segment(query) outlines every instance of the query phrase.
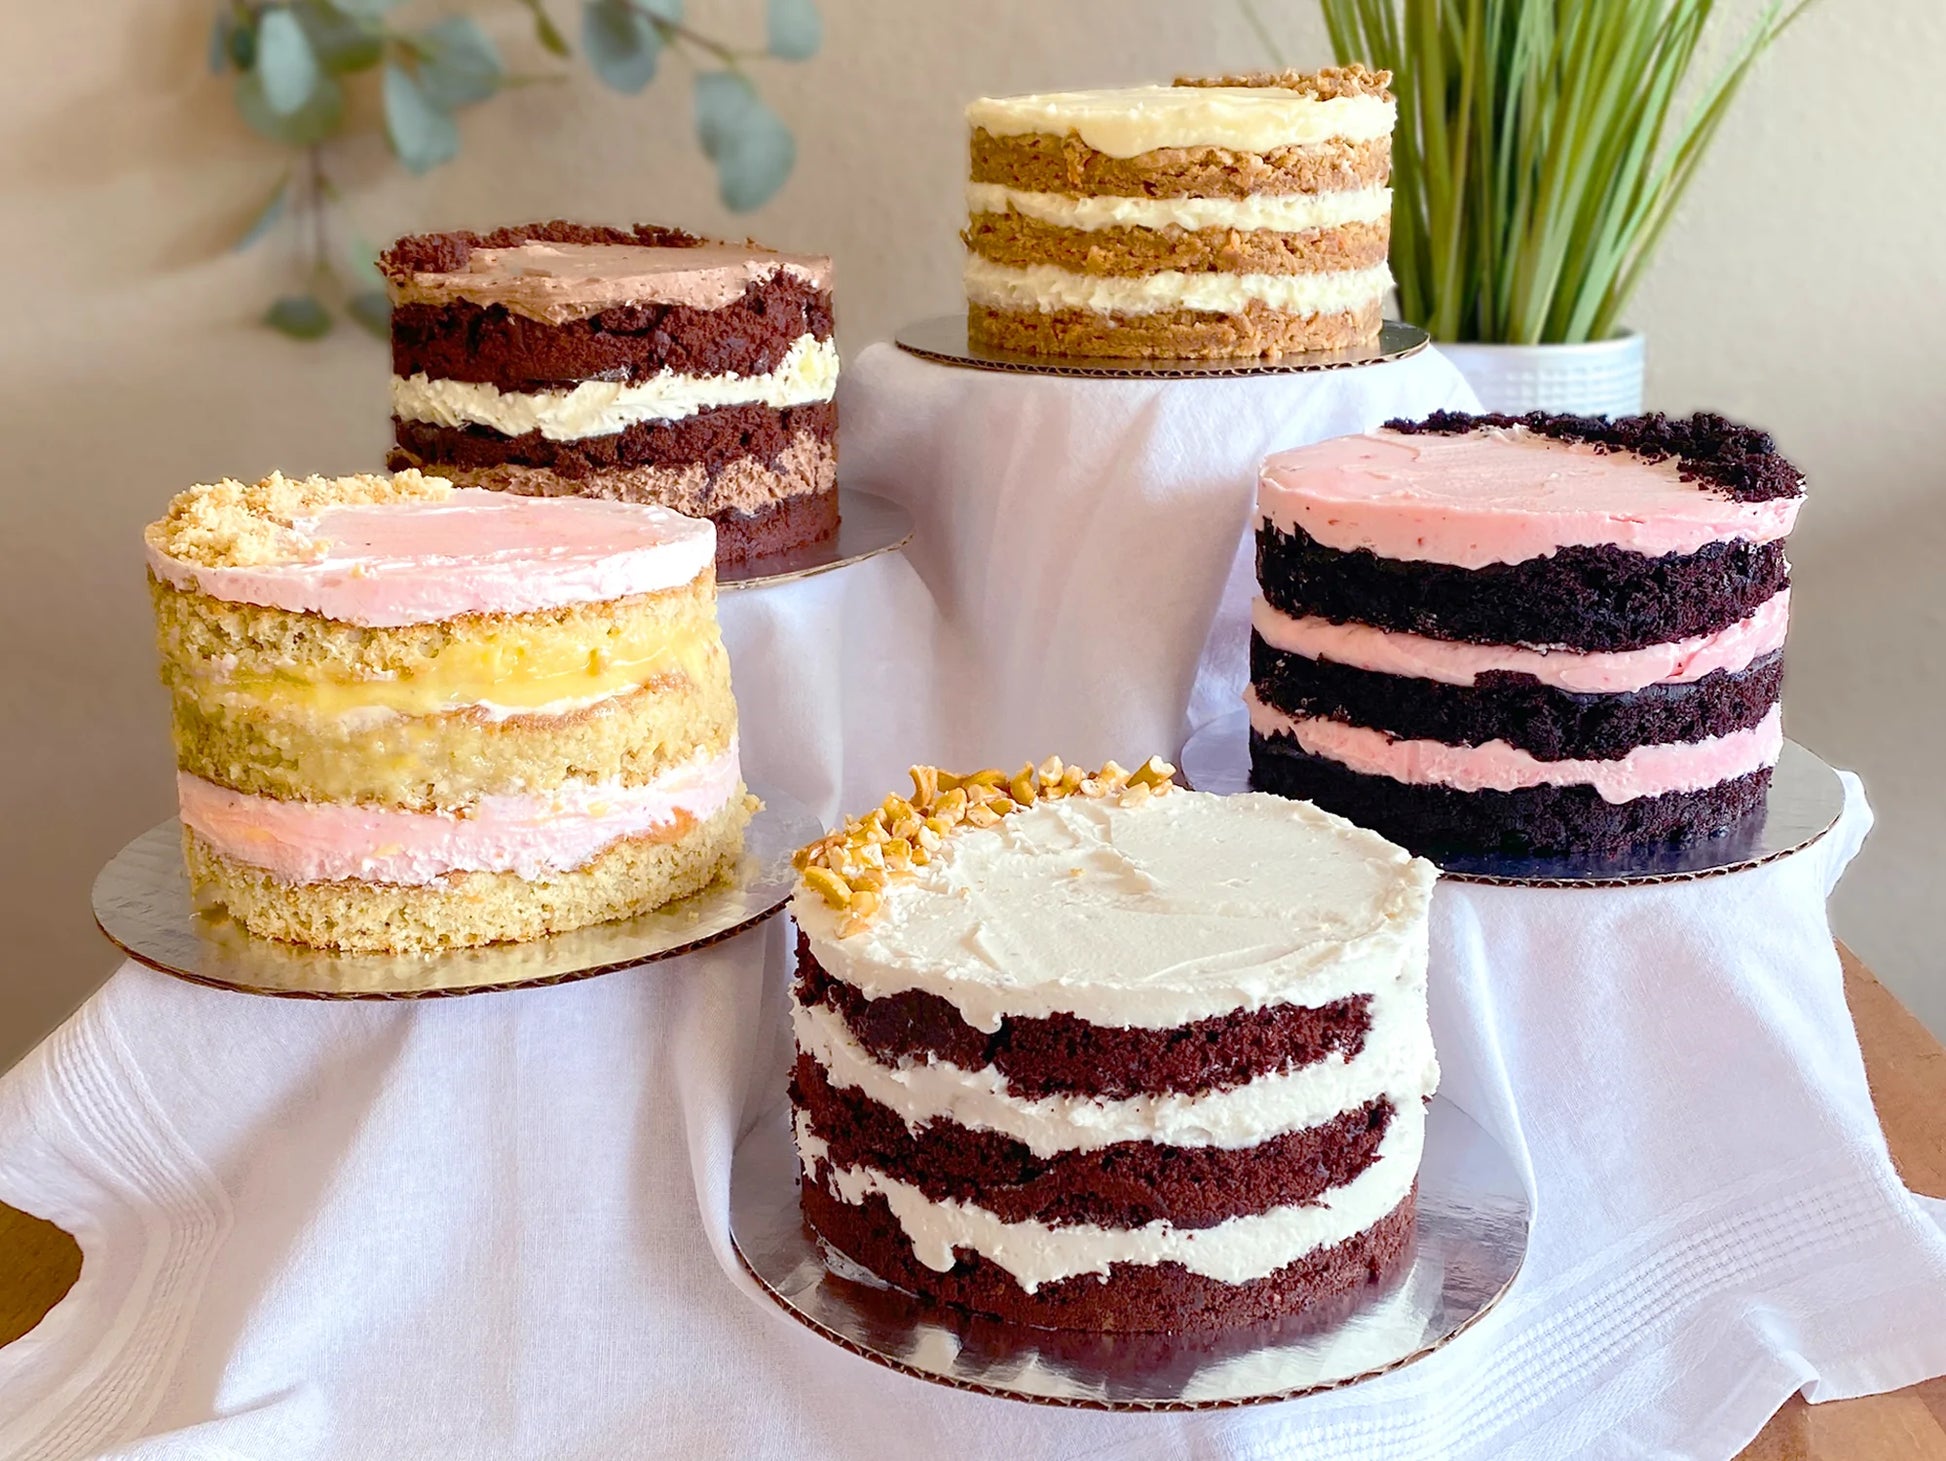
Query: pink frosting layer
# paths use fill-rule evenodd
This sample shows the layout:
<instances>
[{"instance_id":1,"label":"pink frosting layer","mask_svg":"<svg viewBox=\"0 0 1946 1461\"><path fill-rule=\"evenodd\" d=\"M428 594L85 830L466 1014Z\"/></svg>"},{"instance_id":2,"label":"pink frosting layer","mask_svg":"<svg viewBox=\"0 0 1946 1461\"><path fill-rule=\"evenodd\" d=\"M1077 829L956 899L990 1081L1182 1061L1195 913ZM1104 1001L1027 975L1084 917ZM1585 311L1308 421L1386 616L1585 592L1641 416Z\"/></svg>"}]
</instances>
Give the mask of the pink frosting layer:
<instances>
[{"instance_id":1,"label":"pink frosting layer","mask_svg":"<svg viewBox=\"0 0 1946 1461\"><path fill-rule=\"evenodd\" d=\"M1444 563L1469 569L1548 556L1569 546L1612 546L1653 557L1694 552L1710 542L1737 539L1763 542L1784 538L1792 529L1801 498L1742 503L1701 483L1681 481L1674 459L1651 463L1624 452L1600 452L1586 444L1561 442L1517 428L1487 428L1462 436L1410 436L1386 431L1339 438L1269 457L1260 475L1259 518L1286 533L1300 530L1339 552L1366 549L1383 558Z\"/></svg>"},{"instance_id":2,"label":"pink frosting layer","mask_svg":"<svg viewBox=\"0 0 1946 1461\"><path fill-rule=\"evenodd\" d=\"M1623 693L1658 684L1694 682L1718 670L1736 672L1784 645L1787 630L1789 589L1775 595L1744 620L1715 633L1631 651L1598 652L1474 644L1382 630L1363 624L1335 624L1319 617L1290 617L1258 597L1252 611L1254 628L1271 646L1314 660L1327 660L1370 671L1469 687L1489 670L1529 674L1548 687L1579 693Z\"/></svg>"},{"instance_id":3,"label":"pink frosting layer","mask_svg":"<svg viewBox=\"0 0 1946 1461\"><path fill-rule=\"evenodd\" d=\"M1543 761L1501 740L1464 748L1427 740L1396 740L1380 731L1330 720L1289 716L1246 694L1252 727L1261 735L1290 734L1305 752L1335 761L1360 774L1382 776L1407 784L1446 786L1462 792L1519 790L1544 785L1591 785L1607 802L1620 803L1665 793L1703 790L1776 763L1782 747L1781 712L1776 707L1756 726L1707 740L1639 746L1620 759Z\"/></svg>"},{"instance_id":4,"label":"pink frosting layer","mask_svg":"<svg viewBox=\"0 0 1946 1461\"><path fill-rule=\"evenodd\" d=\"M527 613L672 589L690 583L715 560L714 526L657 506L578 498L531 497L462 488L443 501L337 506L293 525L311 552L287 561L243 567L205 567L148 550L149 567L161 581L221 599L282 609L370 627L391 627L434 622L468 614Z\"/></svg>"},{"instance_id":5,"label":"pink frosting layer","mask_svg":"<svg viewBox=\"0 0 1946 1461\"><path fill-rule=\"evenodd\" d=\"M739 791L740 775L735 746L723 755L702 754L641 786L581 783L548 794L485 796L465 813L421 813L357 804L286 801L237 792L183 772L177 777L182 820L218 851L293 885L344 880L419 886L456 872L512 873L533 881L582 868L619 840L681 830L716 813Z\"/></svg>"}]
</instances>

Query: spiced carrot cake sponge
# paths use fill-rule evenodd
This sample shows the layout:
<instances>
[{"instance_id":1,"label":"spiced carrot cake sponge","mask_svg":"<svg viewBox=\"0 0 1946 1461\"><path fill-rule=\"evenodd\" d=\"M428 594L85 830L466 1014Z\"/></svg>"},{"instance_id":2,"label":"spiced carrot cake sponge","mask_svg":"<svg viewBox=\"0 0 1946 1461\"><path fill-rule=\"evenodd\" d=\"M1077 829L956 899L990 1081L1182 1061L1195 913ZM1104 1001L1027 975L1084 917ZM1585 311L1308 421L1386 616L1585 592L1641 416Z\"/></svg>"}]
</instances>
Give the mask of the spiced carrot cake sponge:
<instances>
[{"instance_id":1,"label":"spiced carrot cake sponge","mask_svg":"<svg viewBox=\"0 0 1946 1461\"><path fill-rule=\"evenodd\" d=\"M523 938L644 910L702 887L737 850L748 811L738 772L728 665L715 620L711 528L659 508L600 502L537 501L467 489L410 471L391 477L224 482L184 492L146 535L165 684L170 692L188 860L196 883L254 932L334 948L409 949Z\"/></svg>"}]
</instances>

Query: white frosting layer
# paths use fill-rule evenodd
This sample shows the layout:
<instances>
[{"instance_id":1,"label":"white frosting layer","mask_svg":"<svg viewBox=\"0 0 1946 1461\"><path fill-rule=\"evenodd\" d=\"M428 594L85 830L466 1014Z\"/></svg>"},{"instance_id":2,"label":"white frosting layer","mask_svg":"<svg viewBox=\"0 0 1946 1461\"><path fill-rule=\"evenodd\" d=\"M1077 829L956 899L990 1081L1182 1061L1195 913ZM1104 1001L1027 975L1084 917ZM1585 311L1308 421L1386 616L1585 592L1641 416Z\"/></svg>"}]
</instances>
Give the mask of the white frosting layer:
<instances>
[{"instance_id":1,"label":"white frosting layer","mask_svg":"<svg viewBox=\"0 0 1946 1461\"><path fill-rule=\"evenodd\" d=\"M840 939L839 914L801 887L791 907L818 960L832 974L872 998L916 988L947 998L967 1022L990 1033L1005 1016L1042 1017L1062 1012L1109 1027L1167 1028L1224 1013L1282 1003L1315 1006L1424 975L1434 867L1375 835L1310 805L1266 794L1223 797L1180 790L1130 809L1083 797L1040 803L987 828L949 835L927 866L887 884L879 911L861 931Z\"/></svg>"},{"instance_id":2,"label":"white frosting layer","mask_svg":"<svg viewBox=\"0 0 1946 1461\"><path fill-rule=\"evenodd\" d=\"M1320 98L1279 88L1141 86L974 100L966 109L967 124L997 137L1039 133L1063 136L1072 133L1097 152L1123 159L1164 148L1216 147L1242 152L1267 153L1289 145L1312 145L1334 140L1366 141L1390 135L1396 118L1396 102L1371 96Z\"/></svg>"},{"instance_id":3,"label":"white frosting layer","mask_svg":"<svg viewBox=\"0 0 1946 1461\"><path fill-rule=\"evenodd\" d=\"M1383 187L1279 195L1265 194L1242 198L1187 197L1081 196L1015 190L999 184L968 183L966 196L969 214L1013 212L1050 226L1089 231L1128 227L1300 232L1383 220L1390 216L1391 190Z\"/></svg>"},{"instance_id":4,"label":"white frosting layer","mask_svg":"<svg viewBox=\"0 0 1946 1461\"><path fill-rule=\"evenodd\" d=\"M1236 314L1254 302L1294 315L1335 314L1364 308L1382 299L1393 280L1385 264L1362 270L1337 270L1294 274L1192 273L1171 270L1136 276L1087 275L1044 264L1017 269L971 253L964 264L965 295L970 302L1004 310L1049 312L1060 309L1078 309L1107 314L1138 315L1180 310Z\"/></svg>"},{"instance_id":5,"label":"white frosting layer","mask_svg":"<svg viewBox=\"0 0 1946 1461\"><path fill-rule=\"evenodd\" d=\"M1266 1275L1314 1251L1340 1243L1377 1223L1404 1201L1417 1175L1426 1126L1423 1102L1407 1100L1396 1109L1373 1162L1349 1182L1325 1193L1315 1202L1232 1218L1207 1228L1179 1229L1162 1220L1134 1229L1109 1229L1090 1224L1052 1226L1035 1221L1009 1222L971 1203L932 1200L913 1186L867 1167L837 1168L829 1162L827 1148L800 1116L797 1147L805 1169L841 1200L856 1205L874 1194L883 1196L912 1243L916 1259L940 1273L952 1268L955 1248L970 1250L1004 1268L1026 1291L1076 1275L1107 1275L1111 1264L1153 1265L1173 1261L1200 1275L1226 1283L1243 1283Z\"/></svg>"},{"instance_id":6,"label":"white frosting layer","mask_svg":"<svg viewBox=\"0 0 1946 1461\"><path fill-rule=\"evenodd\" d=\"M826 1006L792 1008L797 1046L825 1069L834 1085L855 1090L899 1115L914 1129L936 1119L1012 1137L1043 1157L1139 1140L1180 1147L1245 1148L1286 1132L1316 1126L1383 1095L1399 1106L1416 1105L1436 1089L1439 1074L1427 1020L1422 966L1419 976L1374 993L1369 1030L1360 1053L1348 1062L1341 1054L1226 1089L1189 1093L1142 1094L1117 1100L1069 1094L1027 1098L1010 1093L1004 1074L991 1066L970 1072L940 1059L883 1065L855 1039L841 1017Z\"/></svg>"},{"instance_id":7,"label":"white frosting layer","mask_svg":"<svg viewBox=\"0 0 1946 1461\"><path fill-rule=\"evenodd\" d=\"M536 431L551 440L574 440L613 434L639 422L681 420L713 407L758 404L779 408L828 400L834 395L840 362L835 342L805 334L796 341L774 372L746 377L733 372L711 376L690 376L668 371L646 380L633 382L585 381L569 390L532 393L503 392L488 383L429 378L422 373L392 379L392 407L396 418L448 427L480 425L510 436Z\"/></svg>"}]
</instances>

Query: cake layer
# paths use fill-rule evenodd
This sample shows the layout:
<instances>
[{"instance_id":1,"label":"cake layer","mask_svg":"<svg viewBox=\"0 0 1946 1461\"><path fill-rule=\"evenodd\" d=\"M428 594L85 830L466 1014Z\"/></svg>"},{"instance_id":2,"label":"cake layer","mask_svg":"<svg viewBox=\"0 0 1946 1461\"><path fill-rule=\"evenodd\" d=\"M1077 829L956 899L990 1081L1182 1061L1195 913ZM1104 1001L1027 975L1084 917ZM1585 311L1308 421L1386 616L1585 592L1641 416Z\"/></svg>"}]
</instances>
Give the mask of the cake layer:
<instances>
[{"instance_id":1,"label":"cake layer","mask_svg":"<svg viewBox=\"0 0 1946 1461\"><path fill-rule=\"evenodd\" d=\"M940 996L975 1030L996 1032L1004 1020L1068 1015L1096 1026L1157 1030L1285 1003L1317 1007L1360 995L1373 996L1371 1054L1388 992L1408 1003L1423 981L1432 869L1374 835L1306 806L1270 797L1219 797L1174 793L1128 808L1076 795L1026 806L987 828L946 836L925 866L885 887L876 916L854 930L846 913L800 891L792 912L822 968L869 999L914 989ZM851 1042L842 1020L826 1011L839 1036Z\"/></svg>"},{"instance_id":2,"label":"cake layer","mask_svg":"<svg viewBox=\"0 0 1946 1461\"><path fill-rule=\"evenodd\" d=\"M1141 86L975 100L966 109L968 124L994 138L1044 134L1057 139L1072 135L1097 153L1123 160L1164 149L1213 148L1262 154L1286 146L1311 145L1334 140L1367 141L1389 137L1396 117L1396 103L1378 94L1321 97L1275 87Z\"/></svg>"},{"instance_id":3,"label":"cake layer","mask_svg":"<svg viewBox=\"0 0 1946 1461\"><path fill-rule=\"evenodd\" d=\"M1694 682L1654 685L1639 691L1589 694L1553 689L1523 675L1490 670L1470 687L1365 670L1276 650L1255 634L1251 646L1251 678L1256 696L1268 707L1295 717L1341 722L1377 730L1405 742L1433 741L1461 747L1503 742L1544 761L1620 758L1645 745L1715 739L1759 724L1779 702L1783 667L1782 652L1774 651L1741 671L1718 670Z\"/></svg>"},{"instance_id":4,"label":"cake layer","mask_svg":"<svg viewBox=\"0 0 1946 1461\"><path fill-rule=\"evenodd\" d=\"M1364 775L1383 776L1408 784L1445 786L1460 791L1516 791L1541 786L1589 786L1606 801L1619 803L1676 792L1695 792L1775 765L1782 748L1781 709L1773 703L1754 725L1697 741L1635 745L1619 756L1602 759L1543 759L1500 740L1470 745L1452 745L1430 740L1401 740L1362 725L1293 715L1264 704L1253 689L1245 694L1253 731L1260 736L1289 739L1308 754L1335 761Z\"/></svg>"},{"instance_id":5,"label":"cake layer","mask_svg":"<svg viewBox=\"0 0 1946 1461\"><path fill-rule=\"evenodd\" d=\"M433 884L411 885L342 881L292 885L263 868L228 858L187 828L184 841L191 881L201 899L221 904L246 930L264 937L350 951L408 952L527 939L645 912L704 888L737 857L750 808L739 795L709 818L671 837L657 835L619 840L582 868L534 882L514 872L459 872Z\"/></svg>"},{"instance_id":6,"label":"cake layer","mask_svg":"<svg viewBox=\"0 0 1946 1461\"><path fill-rule=\"evenodd\" d=\"M971 138L970 181L1019 191L1084 196L1185 199L1239 199L1364 191L1387 184L1390 176L1390 138L1283 147L1262 153L1207 147L1162 149L1123 160L1095 150L1075 138L1038 135L996 137L976 127Z\"/></svg>"},{"instance_id":7,"label":"cake layer","mask_svg":"<svg viewBox=\"0 0 1946 1461\"><path fill-rule=\"evenodd\" d=\"M1264 1278L1237 1284L1202 1277L1177 1264L1112 1264L1104 1278L1088 1275L1042 1284L1029 1293L1000 1265L977 1255L961 1253L949 1271L941 1274L921 1264L887 1198L874 1194L853 1205L814 1183L804 1184L803 1208L813 1228L837 1249L904 1290L1005 1321L1047 1329L1087 1329L1119 1334L1166 1332L1175 1336L1200 1330L1249 1326L1301 1310L1311 1311L1384 1282L1410 1262L1415 1212L1410 1198L1359 1234L1290 1262Z\"/></svg>"},{"instance_id":8,"label":"cake layer","mask_svg":"<svg viewBox=\"0 0 1946 1461\"><path fill-rule=\"evenodd\" d=\"M1730 628L1627 651L1581 651L1470 643L1280 612L1261 597L1252 602L1254 637L1271 650L1384 675L1454 686L1505 684L1509 675L1555 690L1583 694L1629 693L1658 685L1689 684L1720 673L1735 674L1782 650L1788 625L1789 591L1784 589Z\"/></svg>"},{"instance_id":9,"label":"cake layer","mask_svg":"<svg viewBox=\"0 0 1946 1461\"><path fill-rule=\"evenodd\" d=\"M825 401L781 409L755 404L709 408L680 420L638 422L616 433L567 441L552 440L538 431L511 436L480 426L445 426L420 422L396 422L395 461L403 465L427 464L460 483L538 495L592 495L624 501L653 501L696 517L731 509L753 511L780 496L827 489L835 483L837 422L835 404ZM656 492L626 490L631 483Z\"/></svg>"},{"instance_id":10,"label":"cake layer","mask_svg":"<svg viewBox=\"0 0 1946 1461\"><path fill-rule=\"evenodd\" d=\"M1131 359L1276 358L1282 355L1344 350L1370 343L1382 325L1381 304L1375 301L1361 310L1334 314L1292 315L1255 303L1238 312L1221 314L1185 310L1126 316L1105 315L1082 309L1010 311L975 305L968 309L968 338L975 347L1016 354L1051 354Z\"/></svg>"},{"instance_id":11,"label":"cake layer","mask_svg":"<svg viewBox=\"0 0 1946 1461\"><path fill-rule=\"evenodd\" d=\"M1133 276L1084 274L1043 262L1019 268L996 263L975 252L965 261L964 280L968 303L1007 312L1076 310L1119 316L1145 316L1183 312L1233 315L1256 305L1275 312L1303 316L1343 314L1377 307L1392 281L1382 261L1367 268L1299 273L1253 273L1160 271Z\"/></svg>"},{"instance_id":12,"label":"cake layer","mask_svg":"<svg viewBox=\"0 0 1946 1461\"><path fill-rule=\"evenodd\" d=\"M1357 224L1386 225L1390 219L1391 191L1384 187L1311 193L1227 197L1077 196L1064 192L1030 192L991 183L970 182L966 190L969 216L1012 214L1057 230L1122 232L1133 229L1258 232L1299 234Z\"/></svg>"},{"instance_id":13,"label":"cake layer","mask_svg":"<svg viewBox=\"0 0 1946 1461\"><path fill-rule=\"evenodd\" d=\"M512 392L541 390L591 379L641 381L668 372L692 377L775 372L800 338L831 339L833 323L830 293L794 275L780 274L764 284L750 284L740 298L711 309L645 301L616 304L586 318L553 324L495 306L459 301L441 305L407 304L394 308L391 329L394 375L481 382Z\"/></svg>"},{"instance_id":14,"label":"cake layer","mask_svg":"<svg viewBox=\"0 0 1946 1461\"><path fill-rule=\"evenodd\" d=\"M1141 1093L1186 1092L1234 1087L1264 1074L1311 1064L1335 1055L1349 1062L1361 1053L1371 1022L1371 995L1353 995L1314 1009L1285 1003L1222 1015L1163 1030L1094 1025L1064 1013L1043 1018L1007 1018L992 1032L977 1031L944 997L912 989L870 1000L824 970L799 932L796 996L801 1005L827 1007L841 1017L853 1039L883 1065L938 1059L970 1071L990 1066L1002 1076L1008 1094L1029 1097L1063 1094L1120 1099Z\"/></svg>"},{"instance_id":15,"label":"cake layer","mask_svg":"<svg viewBox=\"0 0 1946 1461\"><path fill-rule=\"evenodd\" d=\"M675 230L641 224L629 230L554 222L499 229L485 235L457 232L402 237L378 259L394 306L474 304L557 324L594 316L612 308L651 304L699 310L721 309L745 298L753 288L790 281L828 292L832 272L827 258L779 253L753 245L716 242Z\"/></svg>"},{"instance_id":16,"label":"cake layer","mask_svg":"<svg viewBox=\"0 0 1946 1461\"><path fill-rule=\"evenodd\" d=\"M1247 1148L1278 1134L1322 1124L1345 1111L1383 1097L1402 1107L1431 1095L1438 1078L1424 1012L1423 989L1374 997L1371 1029L1360 1053L1350 1060L1339 1054L1224 1089L1139 1094L1119 1099L1060 1094L1031 1097L1012 1094L1003 1073L991 1066L967 1070L943 1060L885 1065L874 1058L831 1009L796 1005L791 1013L799 1051L822 1067L832 1085L859 1093L914 1126L936 1121L1005 1136L1044 1158L1067 1151L1092 1151L1133 1140L1185 1147Z\"/></svg>"},{"instance_id":17,"label":"cake layer","mask_svg":"<svg viewBox=\"0 0 1946 1461\"><path fill-rule=\"evenodd\" d=\"M1141 1141L1044 1157L1001 1135L934 1121L916 1128L859 1092L831 1085L813 1059L801 1055L794 1069L791 1096L799 1118L826 1143L824 1154L837 1168L866 1168L901 1181L932 1201L976 1204L1006 1222L1037 1221L1055 1227L1084 1224L1124 1230L1162 1221L1181 1229L1204 1228L1237 1217L1320 1200L1371 1166L1393 1111L1386 1100L1374 1100L1310 1128L1284 1133L1248 1148L1170 1147Z\"/></svg>"},{"instance_id":18,"label":"cake layer","mask_svg":"<svg viewBox=\"0 0 1946 1461\"><path fill-rule=\"evenodd\" d=\"M872 1196L884 1197L919 1263L936 1274L954 1269L957 1250L966 1250L1000 1266L1025 1291L1083 1275L1108 1276L1113 1267L1176 1264L1193 1274L1233 1285L1264 1277L1294 1261L1352 1238L1380 1221L1409 1198L1415 1184L1426 1126L1422 1102L1399 1105L1387 1123L1374 1158L1347 1182L1331 1189L1327 1200L1290 1204L1186 1229L1162 1220L1131 1228L1081 1222L1052 1224L1035 1219L1008 1221L976 1201L931 1198L911 1184L868 1166L842 1166L835 1162L820 1132L798 1114L797 1143L807 1187L818 1187L853 1206Z\"/></svg>"},{"instance_id":19,"label":"cake layer","mask_svg":"<svg viewBox=\"0 0 1946 1461\"><path fill-rule=\"evenodd\" d=\"M1266 524L1257 533L1257 569L1262 595L1273 608L1293 617L1313 617L1442 639L1501 646L1560 647L1591 651L1641 650L1723 631L1751 617L1790 585L1783 542L1711 541L1692 553L1653 558L1612 546L1562 548L1550 555L1472 569L1379 556L1364 548L1344 552L1324 546L1302 531L1288 533Z\"/></svg>"},{"instance_id":20,"label":"cake layer","mask_svg":"<svg viewBox=\"0 0 1946 1461\"><path fill-rule=\"evenodd\" d=\"M1348 223L1303 231L1247 230L1218 226L1187 230L1174 225L1082 229L1061 227L1013 213L975 213L961 237L970 251L984 260L1017 272L1048 266L1089 277L1136 278L1167 271L1192 274L1303 275L1335 271L1370 271L1386 262L1390 221Z\"/></svg>"},{"instance_id":21,"label":"cake layer","mask_svg":"<svg viewBox=\"0 0 1946 1461\"><path fill-rule=\"evenodd\" d=\"M150 572L161 583L228 603L254 605L366 627L406 627L478 615L535 614L695 585L714 561L714 535L709 525L654 507L598 502L535 504L516 496L454 488L442 480L407 471L397 477L291 481L276 475L252 486L230 481L181 495L145 535Z\"/></svg>"},{"instance_id":22,"label":"cake layer","mask_svg":"<svg viewBox=\"0 0 1946 1461\"><path fill-rule=\"evenodd\" d=\"M392 378L392 408L396 419L448 427L483 426L510 437L535 432L554 441L571 441L617 433L636 423L681 420L713 407L755 404L777 408L831 400L840 364L835 343L801 335L771 371L746 374L690 375L667 371L636 381L586 380L571 387L535 392L503 391L485 382L431 378L422 373Z\"/></svg>"},{"instance_id":23,"label":"cake layer","mask_svg":"<svg viewBox=\"0 0 1946 1461\"><path fill-rule=\"evenodd\" d=\"M612 845L625 840L676 840L742 795L735 743L721 751L701 751L638 784L568 780L542 793L501 793L484 796L457 811L421 812L373 803L287 800L243 793L187 773L177 776L181 819L209 850L232 862L255 867L288 884L327 883L347 879L406 886L428 886L459 872L512 873L529 880L543 880L587 866Z\"/></svg>"},{"instance_id":24,"label":"cake layer","mask_svg":"<svg viewBox=\"0 0 1946 1461\"><path fill-rule=\"evenodd\" d=\"M1424 854L1465 851L1618 853L1634 846L1707 835L1724 829L1763 806L1772 775L1770 766L1694 791L1677 791L1615 803L1603 798L1592 785L1540 785L1513 791L1461 791L1449 786L1408 784L1383 775L1364 775L1333 760L1305 753L1289 736L1266 737L1252 730L1252 787L1329 808Z\"/></svg>"}]
</instances>

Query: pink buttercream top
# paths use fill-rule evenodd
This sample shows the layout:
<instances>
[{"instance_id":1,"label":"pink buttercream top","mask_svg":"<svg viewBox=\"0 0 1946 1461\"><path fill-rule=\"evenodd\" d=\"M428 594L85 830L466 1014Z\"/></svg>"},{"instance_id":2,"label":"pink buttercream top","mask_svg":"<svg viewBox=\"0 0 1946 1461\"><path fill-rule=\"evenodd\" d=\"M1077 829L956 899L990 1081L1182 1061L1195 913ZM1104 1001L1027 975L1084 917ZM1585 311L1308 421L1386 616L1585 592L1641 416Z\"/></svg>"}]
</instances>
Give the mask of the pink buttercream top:
<instances>
[{"instance_id":1,"label":"pink buttercream top","mask_svg":"<svg viewBox=\"0 0 1946 1461\"><path fill-rule=\"evenodd\" d=\"M1718 670L1736 673L1784 644L1788 625L1789 589L1765 601L1747 618L1714 633L1628 651L1597 651L1480 644L1443 640L1354 623L1337 624L1318 617L1286 615L1259 598L1252 605L1253 628L1271 646L1315 660L1323 659L1369 671L1471 687L1482 672L1505 671L1530 675L1549 687L1579 693L1634 692L1655 684L1690 683Z\"/></svg>"},{"instance_id":2,"label":"pink buttercream top","mask_svg":"<svg viewBox=\"0 0 1946 1461\"><path fill-rule=\"evenodd\" d=\"M1611 546L1653 557L1695 552L1708 543L1733 539L1767 542L1785 537L1792 529L1801 498L1741 502L1701 482L1681 481L1676 459L1651 462L1624 451L1601 451L1584 443L1563 442L1518 428L1485 427L1464 435L1407 435L1387 431L1344 437L1270 456L1262 467L1258 502L1260 519L1285 532L1301 530L1328 548L1346 552L1363 548L1390 559L1437 562L1470 569L1543 557L1570 546Z\"/></svg>"},{"instance_id":3,"label":"pink buttercream top","mask_svg":"<svg viewBox=\"0 0 1946 1461\"><path fill-rule=\"evenodd\" d=\"M181 819L220 852L292 884L354 880L421 887L453 872L510 872L532 881L584 867L620 839L677 833L711 816L727 804L741 783L735 746L723 754L700 753L641 786L577 783L543 794L508 794L483 797L461 815L346 803L287 801L239 792L182 772L178 777Z\"/></svg>"},{"instance_id":4,"label":"pink buttercream top","mask_svg":"<svg viewBox=\"0 0 1946 1461\"><path fill-rule=\"evenodd\" d=\"M715 560L714 526L661 507L581 498L539 498L461 488L441 500L335 506L293 524L293 551L288 560L242 566L205 566L176 559L149 546L149 567L162 582L224 600L266 606L371 627L398 627L475 614L527 613L666 590L688 584Z\"/></svg>"}]
</instances>

